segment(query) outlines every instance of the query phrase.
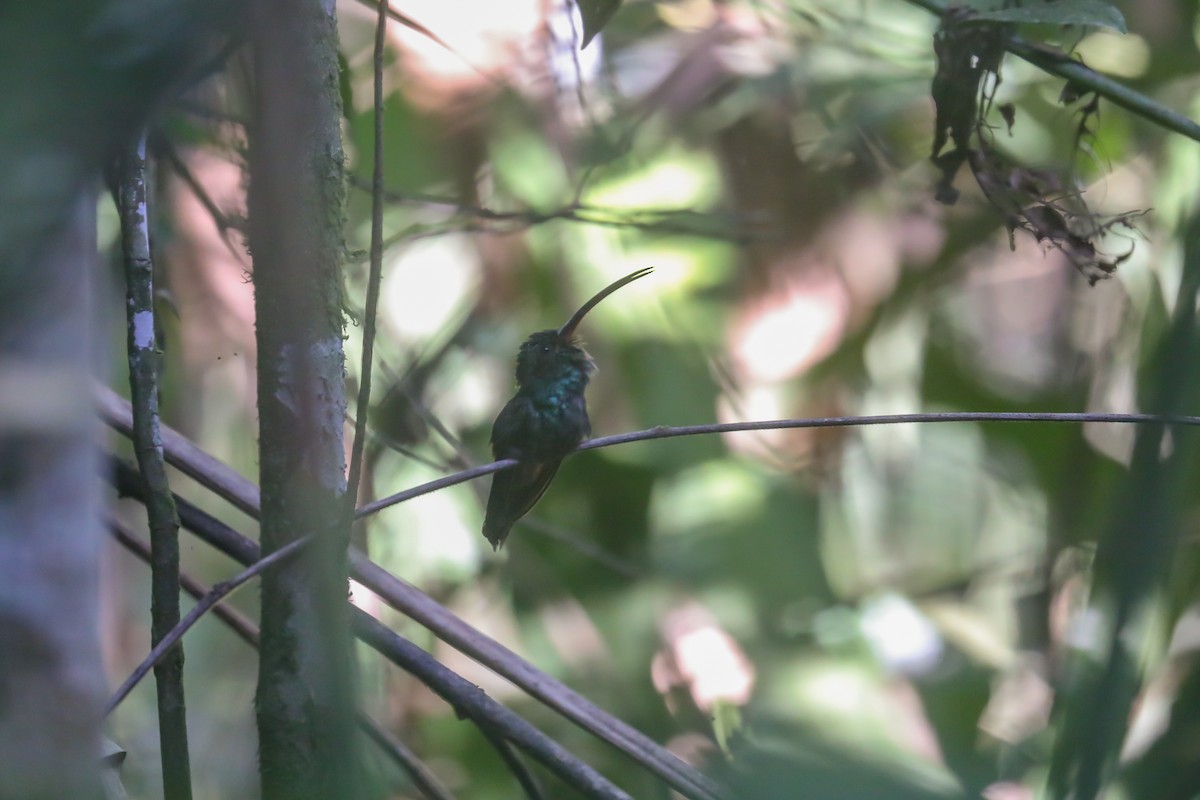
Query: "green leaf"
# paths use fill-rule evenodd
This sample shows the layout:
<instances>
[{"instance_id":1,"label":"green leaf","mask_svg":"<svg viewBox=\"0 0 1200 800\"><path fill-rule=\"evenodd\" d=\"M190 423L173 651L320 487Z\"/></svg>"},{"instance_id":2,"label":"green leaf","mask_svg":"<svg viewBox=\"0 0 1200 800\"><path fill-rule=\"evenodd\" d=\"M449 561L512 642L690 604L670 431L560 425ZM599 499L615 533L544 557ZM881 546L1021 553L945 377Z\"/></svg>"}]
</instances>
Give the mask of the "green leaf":
<instances>
[{"instance_id":1,"label":"green leaf","mask_svg":"<svg viewBox=\"0 0 1200 800\"><path fill-rule=\"evenodd\" d=\"M620 6L621 0L576 0L582 20L583 28L583 39L579 48L582 49L588 45L595 36L601 32Z\"/></svg>"},{"instance_id":2,"label":"green leaf","mask_svg":"<svg viewBox=\"0 0 1200 800\"><path fill-rule=\"evenodd\" d=\"M713 703L712 712L712 718L713 732L719 746L727 758L732 756L730 740L742 730L742 718L739 707L733 703L725 700L719 700Z\"/></svg>"},{"instance_id":3,"label":"green leaf","mask_svg":"<svg viewBox=\"0 0 1200 800\"><path fill-rule=\"evenodd\" d=\"M1046 24L1058 26L1085 26L1111 28L1123 34L1128 32L1122 12L1104 0L1060 0L1056 2L978 12L974 18L999 22L1025 24Z\"/></svg>"}]
</instances>

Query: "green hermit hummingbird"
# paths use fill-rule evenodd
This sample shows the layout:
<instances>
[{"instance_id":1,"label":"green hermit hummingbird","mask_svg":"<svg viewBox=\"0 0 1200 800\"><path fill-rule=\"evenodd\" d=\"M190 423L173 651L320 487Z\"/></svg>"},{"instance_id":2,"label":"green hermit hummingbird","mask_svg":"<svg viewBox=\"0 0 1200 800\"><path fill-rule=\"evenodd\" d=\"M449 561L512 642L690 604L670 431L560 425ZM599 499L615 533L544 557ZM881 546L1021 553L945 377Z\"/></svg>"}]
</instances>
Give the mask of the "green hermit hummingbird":
<instances>
[{"instance_id":1,"label":"green hermit hummingbird","mask_svg":"<svg viewBox=\"0 0 1200 800\"><path fill-rule=\"evenodd\" d=\"M651 273L653 269L648 267L629 274L606 287L586 302L559 328L533 333L519 350L515 372L517 391L500 412L493 425L491 436L492 451L496 460L515 458L520 464L494 474L482 533L496 550L502 546L514 524L538 502L555 474L563 458L591 435L591 429L586 407L585 390L596 365L575 336L575 329L586 314L606 297L626 285Z\"/></svg>"}]
</instances>

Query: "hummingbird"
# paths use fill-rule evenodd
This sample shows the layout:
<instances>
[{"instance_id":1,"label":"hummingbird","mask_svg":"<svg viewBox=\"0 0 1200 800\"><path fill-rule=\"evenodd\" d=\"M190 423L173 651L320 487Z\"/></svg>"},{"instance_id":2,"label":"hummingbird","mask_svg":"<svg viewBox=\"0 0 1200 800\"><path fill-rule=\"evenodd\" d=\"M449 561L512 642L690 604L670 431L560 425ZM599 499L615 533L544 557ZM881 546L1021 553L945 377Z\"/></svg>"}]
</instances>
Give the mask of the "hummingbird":
<instances>
[{"instance_id":1,"label":"hummingbird","mask_svg":"<svg viewBox=\"0 0 1200 800\"><path fill-rule=\"evenodd\" d=\"M648 267L636 271L610 284L582 305L561 327L533 333L518 350L515 373L517 392L505 405L494 422L491 435L492 452L496 460L515 458L519 463L514 467L494 473L482 533L497 551L503 544L513 525L538 502L555 474L563 458L591 435L591 429L586 406L585 390L596 367L592 358L580 345L574 331L586 314L606 297L626 285L651 273L654 268Z\"/></svg>"}]
</instances>

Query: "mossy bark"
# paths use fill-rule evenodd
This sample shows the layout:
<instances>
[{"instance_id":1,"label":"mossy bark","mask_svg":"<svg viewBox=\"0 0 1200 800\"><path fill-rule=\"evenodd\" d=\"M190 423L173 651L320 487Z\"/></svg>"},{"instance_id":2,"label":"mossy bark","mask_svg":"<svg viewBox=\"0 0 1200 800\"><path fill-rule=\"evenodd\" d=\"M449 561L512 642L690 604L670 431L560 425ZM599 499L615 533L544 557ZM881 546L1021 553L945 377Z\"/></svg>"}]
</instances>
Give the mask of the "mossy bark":
<instances>
[{"instance_id":1,"label":"mossy bark","mask_svg":"<svg viewBox=\"0 0 1200 800\"><path fill-rule=\"evenodd\" d=\"M265 574L262 586L262 632L257 707L263 798L354 798L362 794L356 745L353 658L348 620L346 547L350 525L345 509L343 422L345 409L341 261L343 250L344 157L341 144L336 21L332 2L260 0L254 6L253 42L256 103L250 161L249 222L256 295L263 551L267 554L305 535L315 539L302 556Z\"/></svg>"}]
</instances>

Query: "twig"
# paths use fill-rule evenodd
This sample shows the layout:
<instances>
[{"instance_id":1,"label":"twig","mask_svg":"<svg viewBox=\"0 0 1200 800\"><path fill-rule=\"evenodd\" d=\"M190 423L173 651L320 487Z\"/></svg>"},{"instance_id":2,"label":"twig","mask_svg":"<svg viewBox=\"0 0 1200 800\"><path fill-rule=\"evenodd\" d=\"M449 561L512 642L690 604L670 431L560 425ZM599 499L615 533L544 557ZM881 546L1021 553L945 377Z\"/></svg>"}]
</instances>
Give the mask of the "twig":
<instances>
[{"instance_id":1,"label":"twig","mask_svg":"<svg viewBox=\"0 0 1200 800\"><path fill-rule=\"evenodd\" d=\"M146 136L143 131L134 145L121 154L118 200L125 265L129 376L132 401L132 429L134 448L147 495L146 505L151 543L151 640L156 646L167 640L168 633L179 621L179 522L167 477L159 433L158 378L159 353L157 347L154 305L154 272L149 231L147 187ZM175 649L155 664L158 715L164 797L168 800L190 800L192 793L186 719L182 649Z\"/></svg>"},{"instance_id":2,"label":"twig","mask_svg":"<svg viewBox=\"0 0 1200 800\"><path fill-rule=\"evenodd\" d=\"M441 471L447 469L451 466L460 466L457 464L450 464L444 461L439 461L419 453L412 449L396 443L387 436L378 432L365 428L365 437L382 448L386 448L431 469ZM345 418L348 423L355 425L355 420L346 413Z\"/></svg>"},{"instance_id":3,"label":"twig","mask_svg":"<svg viewBox=\"0 0 1200 800\"><path fill-rule=\"evenodd\" d=\"M396 634L370 615L355 607L351 607L353 626L359 638L427 685L455 708L457 712L479 724L492 727L582 793L597 800L629 800L629 796L609 783L593 769L539 731L518 715L494 701L481 689L446 667L420 648ZM177 498L181 518L186 528L241 563L255 565L261 552L258 545L181 498ZM144 491L132 465L115 458L115 479L119 493L141 499ZM685 793L695 799L723 797L720 793ZM541 674L542 681L553 681Z\"/></svg>"},{"instance_id":4,"label":"twig","mask_svg":"<svg viewBox=\"0 0 1200 800\"><path fill-rule=\"evenodd\" d=\"M291 542L260 559L231 579L214 585L210 591L155 645L151 651L113 695L103 711L107 716L127 697L129 693L149 671L163 661L170 651L182 638L185 633L210 609L246 582L297 553L313 540L310 536Z\"/></svg>"},{"instance_id":5,"label":"twig","mask_svg":"<svg viewBox=\"0 0 1200 800\"><path fill-rule=\"evenodd\" d=\"M525 528L535 534L569 548L624 578L631 579L644 575L646 571L642 567L628 562L624 559L589 540L559 528L535 516L527 516L521 521Z\"/></svg>"},{"instance_id":6,"label":"twig","mask_svg":"<svg viewBox=\"0 0 1200 800\"><path fill-rule=\"evenodd\" d=\"M164 136L156 135L151 139L151 146L158 158L167 160L174 172L185 184L212 219L220 237L234 259L241 263L244 257L244 252L240 252L229 234L230 230L242 230L241 225L235 225L216 203L180 156L169 139Z\"/></svg>"},{"instance_id":7,"label":"twig","mask_svg":"<svg viewBox=\"0 0 1200 800\"><path fill-rule=\"evenodd\" d=\"M244 130L249 128L249 121L241 116L225 110L211 107L187 97L180 97L173 100L173 105L184 113L199 117L205 120L237 126Z\"/></svg>"},{"instance_id":8,"label":"twig","mask_svg":"<svg viewBox=\"0 0 1200 800\"><path fill-rule=\"evenodd\" d=\"M375 743L401 765L417 789L430 800L454 800L453 795L406 744L385 727L364 713L360 712L359 719L360 726Z\"/></svg>"},{"instance_id":9,"label":"twig","mask_svg":"<svg viewBox=\"0 0 1200 800\"><path fill-rule=\"evenodd\" d=\"M686 208L668 208L621 210L586 205L576 202L549 210L526 209L500 211L484 206L464 204L450 198L433 195L385 190L383 196L390 203L429 205L448 208L458 217L472 219L478 222L445 222L440 225L421 223L412 225L388 237L384 243L385 249L401 241L417 238L427 238L465 230L493 234L508 234L553 221L561 221L622 229L630 229L667 234L688 235L738 243L771 239L780 235L773 228L754 225L756 221L740 214L705 213ZM355 188L369 190L373 184L356 176L350 176L350 184ZM716 223L711 229L703 226Z\"/></svg>"},{"instance_id":10,"label":"twig","mask_svg":"<svg viewBox=\"0 0 1200 800\"><path fill-rule=\"evenodd\" d=\"M484 735L516 778L529 800L545 800L545 796L537 778L523 761L510 743L503 736L483 725L481 729Z\"/></svg>"},{"instance_id":11,"label":"twig","mask_svg":"<svg viewBox=\"0 0 1200 800\"><path fill-rule=\"evenodd\" d=\"M579 446L575 452L641 441L699 435L781 429L855 427L897 424L921 424L969 422L1163 424L1200 425L1200 416L1163 416L1151 414L1133 414L1054 412L936 412L928 413L820 418L786 419L671 427L663 426L588 440ZM368 503L358 509L356 516L360 518L419 496L515 466L517 460L507 459L470 468Z\"/></svg>"},{"instance_id":12,"label":"twig","mask_svg":"<svg viewBox=\"0 0 1200 800\"><path fill-rule=\"evenodd\" d=\"M160 425L160 437L166 462L253 518L258 518L260 497L258 487L252 482L209 454L169 426ZM106 425L127 438L132 438L133 430L131 404L106 386L95 386L95 398L99 412Z\"/></svg>"},{"instance_id":13,"label":"twig","mask_svg":"<svg viewBox=\"0 0 1200 800\"><path fill-rule=\"evenodd\" d=\"M406 772L418 790L430 800L453 800L453 796L407 745L368 715L360 711L359 724L363 731L390 757ZM236 635L256 650L259 642L259 632L257 626L241 613L221 602L211 609ZM149 545L130 531L117 519L109 519L109 531L120 544L148 564L150 553ZM211 591L185 572L181 572L181 583L190 596L198 600L206 596Z\"/></svg>"},{"instance_id":14,"label":"twig","mask_svg":"<svg viewBox=\"0 0 1200 800\"><path fill-rule=\"evenodd\" d=\"M258 630L256 625L245 615L225 603L217 603L212 609L213 614L223 621L241 639L255 649L258 645ZM108 520L108 529L113 538L127 550L148 564L151 557L149 543L133 533L119 520L114 517ZM192 597L197 600L205 596L210 590L189 574L181 570L180 579L182 588Z\"/></svg>"},{"instance_id":15,"label":"twig","mask_svg":"<svg viewBox=\"0 0 1200 800\"><path fill-rule=\"evenodd\" d=\"M1041 69L1092 91L1118 105L1166 129L1200 142L1200 124L1138 92L1062 54L1038 46L1016 35L1009 35L1004 42L1005 49ZM939 16L945 12L947 5L939 0L905 0L911 4L919 6Z\"/></svg>"},{"instance_id":16,"label":"twig","mask_svg":"<svg viewBox=\"0 0 1200 800\"><path fill-rule=\"evenodd\" d=\"M382 268L383 242L383 206L384 114L383 67L389 5L387 0L381 0L378 4L373 57L374 82L373 105L373 158L370 263L363 328L362 354L354 431L346 494L347 512L352 511L356 505L361 475L370 397L374 347Z\"/></svg>"}]
</instances>

